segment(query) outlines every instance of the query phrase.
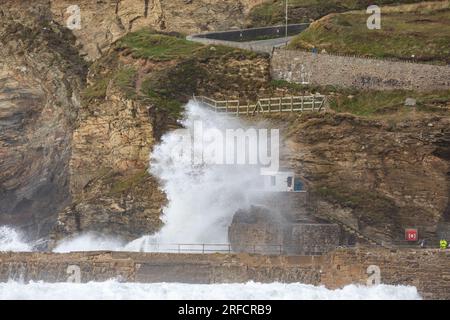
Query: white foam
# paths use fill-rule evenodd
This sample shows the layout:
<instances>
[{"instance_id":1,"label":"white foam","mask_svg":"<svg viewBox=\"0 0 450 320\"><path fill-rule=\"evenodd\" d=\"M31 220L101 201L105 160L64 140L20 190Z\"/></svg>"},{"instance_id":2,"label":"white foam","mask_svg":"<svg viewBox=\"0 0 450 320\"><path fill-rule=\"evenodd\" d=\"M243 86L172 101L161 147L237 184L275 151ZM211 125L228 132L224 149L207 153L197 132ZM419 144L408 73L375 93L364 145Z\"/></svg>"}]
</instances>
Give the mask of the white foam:
<instances>
[{"instance_id":1,"label":"white foam","mask_svg":"<svg viewBox=\"0 0 450 320\"><path fill-rule=\"evenodd\" d=\"M261 175L258 165L218 165L209 163L199 166L195 166L189 161L185 161L186 154L173 151L180 150L180 144L190 143L182 137L187 134L186 130L175 130L163 136L162 141L153 151L150 162L151 173L160 178L163 189L170 201L164 211L163 219L165 224L157 235L143 237L132 242L124 249L133 250L153 251L155 243L169 244L178 243L184 244L197 243L215 243L224 244L228 243L228 228L236 211L249 205L248 198L248 185ZM226 129L246 128L238 119L217 114L204 108L191 101L186 107L186 118L183 123L189 132L194 132L195 121L201 120L204 132L213 129L224 133ZM203 141L203 151L211 150L217 141L213 139ZM234 141L223 141L227 144L234 145ZM207 152L205 156L213 156Z\"/></svg>"},{"instance_id":2,"label":"white foam","mask_svg":"<svg viewBox=\"0 0 450 320\"><path fill-rule=\"evenodd\" d=\"M85 284L59 283L53 284L41 282L34 282L27 284L16 282L0 283L0 299L44 299L48 300L59 299L77 299L86 300L93 299L97 300L106 299L120 300L125 299L150 300L202 300L206 299L219 300L235 300L239 299L258 300L331 300L349 299L356 300L362 299L371 300L381 299L394 300L404 300L421 299L415 287L381 285L370 287L350 285L338 290L329 290L324 287L318 287L296 283L292 284L273 283L265 284L251 282L244 284L218 284L204 285L196 284L162 283L147 284L137 283L119 283L114 280L100 283L93 282Z\"/></svg>"},{"instance_id":3,"label":"white foam","mask_svg":"<svg viewBox=\"0 0 450 320\"><path fill-rule=\"evenodd\" d=\"M124 242L119 239L114 238L92 233L87 233L72 238L68 238L60 241L53 251L57 253L64 253L80 251L118 251L123 250L124 246Z\"/></svg>"},{"instance_id":4,"label":"white foam","mask_svg":"<svg viewBox=\"0 0 450 320\"><path fill-rule=\"evenodd\" d=\"M25 241L22 234L18 231L14 229L7 226L0 226L0 251L6 251L23 252L32 251L33 246Z\"/></svg>"}]
</instances>

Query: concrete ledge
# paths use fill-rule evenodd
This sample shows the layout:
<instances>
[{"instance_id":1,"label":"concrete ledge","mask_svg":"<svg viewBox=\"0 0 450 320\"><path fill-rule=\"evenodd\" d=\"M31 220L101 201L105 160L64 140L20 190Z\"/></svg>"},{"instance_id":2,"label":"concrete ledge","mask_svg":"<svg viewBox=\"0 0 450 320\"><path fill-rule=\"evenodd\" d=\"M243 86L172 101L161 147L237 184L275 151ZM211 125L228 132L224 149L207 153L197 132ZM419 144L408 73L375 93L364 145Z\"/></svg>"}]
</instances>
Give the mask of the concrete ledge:
<instances>
[{"instance_id":1,"label":"concrete ledge","mask_svg":"<svg viewBox=\"0 0 450 320\"><path fill-rule=\"evenodd\" d=\"M66 254L46 253L0 253L0 281L4 282L10 279L29 281L64 282L78 280L82 282L103 281L113 278L117 278L130 282L236 283L249 281L266 282L297 282L316 285L323 285L331 289L337 288L350 284L366 284L368 278L367 269L371 264L379 267L381 283L395 285L409 285L416 286L420 294L427 299L450 299L450 250L418 249L405 249L391 250L374 248L338 249L323 256L278 256L239 254L175 254L153 253L111 252L70 253ZM78 271L79 279L75 276Z\"/></svg>"}]
</instances>

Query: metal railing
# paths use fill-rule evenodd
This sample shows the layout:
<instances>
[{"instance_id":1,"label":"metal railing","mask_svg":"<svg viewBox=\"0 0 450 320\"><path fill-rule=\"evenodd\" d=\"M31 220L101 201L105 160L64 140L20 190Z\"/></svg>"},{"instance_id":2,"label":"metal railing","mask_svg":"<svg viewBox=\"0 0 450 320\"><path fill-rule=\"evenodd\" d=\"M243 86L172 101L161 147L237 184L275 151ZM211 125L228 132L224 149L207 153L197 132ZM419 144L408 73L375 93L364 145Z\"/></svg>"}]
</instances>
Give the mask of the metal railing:
<instances>
[{"instance_id":1,"label":"metal railing","mask_svg":"<svg viewBox=\"0 0 450 320\"><path fill-rule=\"evenodd\" d=\"M243 115L252 115L262 113L272 113L295 112L319 112L325 109L326 96L322 95L310 95L308 96L299 96L281 97L261 98L255 103L243 103L239 100L223 100L219 101L203 96L194 96L195 101L208 107L217 113L224 113L238 116Z\"/></svg>"},{"instance_id":2,"label":"metal railing","mask_svg":"<svg viewBox=\"0 0 450 320\"><path fill-rule=\"evenodd\" d=\"M240 245L224 244L147 244L141 247L141 252L167 253L192 254L226 253L248 253L270 255L320 255L324 253L319 251L311 252L300 252L298 246L294 246L271 244L244 244Z\"/></svg>"}]
</instances>

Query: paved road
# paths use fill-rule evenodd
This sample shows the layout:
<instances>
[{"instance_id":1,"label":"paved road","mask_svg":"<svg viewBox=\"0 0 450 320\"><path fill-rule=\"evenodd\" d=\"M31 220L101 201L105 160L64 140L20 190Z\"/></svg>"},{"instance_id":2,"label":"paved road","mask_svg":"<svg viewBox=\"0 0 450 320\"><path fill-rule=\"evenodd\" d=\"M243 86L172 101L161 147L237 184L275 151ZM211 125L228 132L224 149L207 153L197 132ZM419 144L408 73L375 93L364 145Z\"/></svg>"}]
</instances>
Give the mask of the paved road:
<instances>
[{"instance_id":1,"label":"paved road","mask_svg":"<svg viewBox=\"0 0 450 320\"><path fill-rule=\"evenodd\" d=\"M271 39L254 41L244 42L245 43L255 46L274 47L280 47L286 45L286 43L288 43L295 37L293 36L286 38L285 37L281 38Z\"/></svg>"},{"instance_id":2,"label":"paved road","mask_svg":"<svg viewBox=\"0 0 450 320\"><path fill-rule=\"evenodd\" d=\"M187 37L187 40L213 45L223 45L259 52L273 53L273 47L279 47L283 46L294 38L294 36L262 40L241 42L235 40L240 38L236 35L240 33L241 37L244 32L249 33L245 36L256 38L258 35L257 30L262 29L259 36L268 36L267 32L267 28L271 28L280 29L280 26L276 26L272 27L247 29L218 32L212 32L204 34L191 35ZM299 25L290 25L294 27Z\"/></svg>"},{"instance_id":3,"label":"paved road","mask_svg":"<svg viewBox=\"0 0 450 320\"><path fill-rule=\"evenodd\" d=\"M198 42L211 45L223 45L243 49L245 49L257 52L261 52L272 53L274 47L280 47L286 45L286 39L289 43L294 37L272 39L255 41L243 42L230 41L211 39L207 38L203 38L192 36L188 36L187 40Z\"/></svg>"}]
</instances>

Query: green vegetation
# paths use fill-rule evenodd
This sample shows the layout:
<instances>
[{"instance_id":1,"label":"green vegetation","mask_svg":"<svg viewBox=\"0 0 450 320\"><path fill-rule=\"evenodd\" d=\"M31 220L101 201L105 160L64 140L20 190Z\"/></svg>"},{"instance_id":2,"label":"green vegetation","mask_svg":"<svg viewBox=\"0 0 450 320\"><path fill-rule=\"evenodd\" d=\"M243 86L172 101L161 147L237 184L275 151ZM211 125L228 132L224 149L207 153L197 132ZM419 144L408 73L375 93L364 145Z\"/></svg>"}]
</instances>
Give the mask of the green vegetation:
<instances>
[{"instance_id":1,"label":"green vegetation","mask_svg":"<svg viewBox=\"0 0 450 320\"><path fill-rule=\"evenodd\" d=\"M398 225L397 221L397 214L399 210L394 201L372 190L359 190L348 189L344 186L340 186L332 187L328 186L318 188L312 191L321 198L337 203L342 206L354 209L359 213L359 221L372 226L385 224Z\"/></svg>"},{"instance_id":2,"label":"green vegetation","mask_svg":"<svg viewBox=\"0 0 450 320\"><path fill-rule=\"evenodd\" d=\"M414 5L384 8L382 12L381 30L369 30L366 25L368 15L363 11L359 11L330 15L314 23L305 31L296 37L290 44L290 49L302 49L309 50L315 46L319 51L324 49L328 52L333 53L353 54L370 57L409 59L413 58L415 61L442 64L450 64L450 8L448 2L439 3L425 3Z\"/></svg>"},{"instance_id":3,"label":"green vegetation","mask_svg":"<svg viewBox=\"0 0 450 320\"><path fill-rule=\"evenodd\" d=\"M101 99L105 98L106 94L107 87L110 80L110 78L102 78L97 80L92 84L86 87L83 92L82 96L85 103L87 103L91 102L96 99Z\"/></svg>"},{"instance_id":4,"label":"green vegetation","mask_svg":"<svg viewBox=\"0 0 450 320\"><path fill-rule=\"evenodd\" d=\"M254 59L262 56L254 52L222 46L208 46L188 41L175 35L159 33L147 28L129 34L117 41L114 49L91 66L90 84L84 91L83 100L88 103L105 98L108 86L121 91L127 98L139 100L154 107L164 120L174 124L181 116L184 104L201 88L205 91L219 92L228 88L249 89L254 93L254 86L248 79L243 81L238 69L229 68L228 64L233 61L241 61L247 59Z\"/></svg>"},{"instance_id":5,"label":"green vegetation","mask_svg":"<svg viewBox=\"0 0 450 320\"><path fill-rule=\"evenodd\" d=\"M352 95L341 95L331 98L329 102L331 108L338 112L346 112L361 116L378 116L393 113L411 111L412 106L405 106L405 100L408 98L416 99L416 103L415 110L418 111L436 113L448 113L450 109L450 91L440 91L421 93L411 91L397 90L392 91L360 91Z\"/></svg>"},{"instance_id":6,"label":"green vegetation","mask_svg":"<svg viewBox=\"0 0 450 320\"><path fill-rule=\"evenodd\" d=\"M112 183L109 193L114 194L122 194L130 191L137 186L142 185L145 180L149 177L147 170L141 170L135 174L127 177L123 177L120 179L118 179L117 175L112 175L114 176L109 177L109 183ZM105 182L108 183L108 179L106 179Z\"/></svg>"},{"instance_id":7,"label":"green vegetation","mask_svg":"<svg viewBox=\"0 0 450 320\"><path fill-rule=\"evenodd\" d=\"M123 68L118 70L115 74L113 79L115 84L116 85L125 93L128 98L133 98L136 94L135 86L136 76L136 69L135 69L131 67L125 67Z\"/></svg>"},{"instance_id":8,"label":"green vegetation","mask_svg":"<svg viewBox=\"0 0 450 320\"><path fill-rule=\"evenodd\" d=\"M271 85L273 89L281 89L286 90L291 94L302 94L319 93L327 95L329 107L333 110L340 113L349 113L360 116L371 117L377 117L401 113L405 113L413 111L440 114L448 114L450 111L450 91L446 90L427 92L419 92L408 90L365 90L347 89L330 86L315 86L292 83L282 80L272 80ZM416 100L416 106L405 106L405 102L408 97Z\"/></svg>"},{"instance_id":9,"label":"green vegetation","mask_svg":"<svg viewBox=\"0 0 450 320\"><path fill-rule=\"evenodd\" d=\"M299 23L310 22L331 13L336 13L354 10L364 9L373 4L381 5L386 4L396 4L420 2L422 0L380 0L376 1L366 0L289 0L289 23ZM285 0L269 0L258 6L254 7L250 13L250 26L256 27L281 24L285 23Z\"/></svg>"},{"instance_id":10,"label":"green vegetation","mask_svg":"<svg viewBox=\"0 0 450 320\"><path fill-rule=\"evenodd\" d=\"M156 61L166 61L188 57L192 55L197 50L203 47L203 45L180 38L163 34L154 33L151 29L143 29L139 31L127 34L126 36L119 40L117 44L119 49L126 49L131 50L132 56L135 58L141 58L150 59Z\"/></svg>"},{"instance_id":11,"label":"green vegetation","mask_svg":"<svg viewBox=\"0 0 450 320\"><path fill-rule=\"evenodd\" d=\"M323 86L307 85L291 82L284 80L271 80L270 84L273 89L286 89L290 91L294 94L297 94L305 92L311 93L315 93L317 92L322 93L326 93L335 92L339 89L332 86Z\"/></svg>"}]
</instances>

